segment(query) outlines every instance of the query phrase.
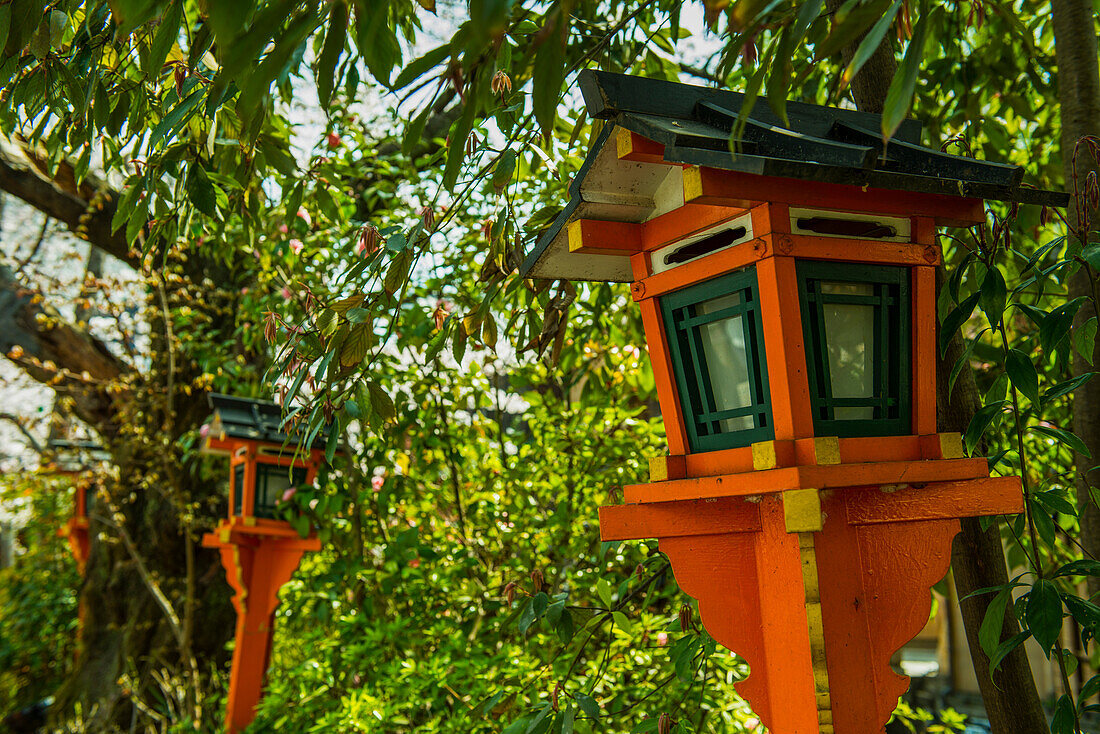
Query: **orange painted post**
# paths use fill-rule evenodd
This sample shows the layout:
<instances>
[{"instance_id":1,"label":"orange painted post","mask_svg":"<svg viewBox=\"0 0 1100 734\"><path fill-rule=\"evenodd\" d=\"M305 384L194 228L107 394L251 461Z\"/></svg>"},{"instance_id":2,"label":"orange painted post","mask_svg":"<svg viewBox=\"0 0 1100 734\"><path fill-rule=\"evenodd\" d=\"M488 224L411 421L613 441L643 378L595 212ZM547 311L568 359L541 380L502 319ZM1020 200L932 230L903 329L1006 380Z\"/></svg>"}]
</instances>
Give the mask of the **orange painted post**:
<instances>
[{"instance_id":1,"label":"orange painted post","mask_svg":"<svg viewBox=\"0 0 1100 734\"><path fill-rule=\"evenodd\" d=\"M211 394L210 401L215 414L204 428L204 452L230 455L229 517L203 539L203 546L219 550L227 581L234 591L233 600L237 621L225 719L227 732L240 732L251 723L262 694L271 651L279 589L291 578L305 552L320 550L320 542L315 533L303 538L278 514L277 504L293 494L299 484L312 484L322 459L326 435L319 436L312 447L300 452L294 446L295 437L283 433L282 410L275 404Z\"/></svg>"},{"instance_id":2,"label":"orange painted post","mask_svg":"<svg viewBox=\"0 0 1100 734\"><path fill-rule=\"evenodd\" d=\"M658 539L683 590L698 600L702 622L714 639L746 659L751 672L737 688L773 734L879 734L909 682L890 668L890 658L928 622L931 587L946 573L960 518L1020 513L1023 504L1019 477L990 477L986 459L965 456L959 434L937 434L935 266L942 260L935 228L984 222L984 194L1012 202L1065 206L1066 195L1020 187L1021 169L920 148L920 126L906 120L895 135L906 146L883 146L875 118L852 111L788 103L790 131L749 115L743 155L703 141L726 140L739 130L742 97L717 90L585 71L578 80L592 116L611 126L615 156L595 145L571 191L573 199L535 247L520 274L598 281L632 279L631 294L641 311L671 455L650 459L650 481L623 488L624 505L599 508L603 540Z\"/></svg>"}]
</instances>

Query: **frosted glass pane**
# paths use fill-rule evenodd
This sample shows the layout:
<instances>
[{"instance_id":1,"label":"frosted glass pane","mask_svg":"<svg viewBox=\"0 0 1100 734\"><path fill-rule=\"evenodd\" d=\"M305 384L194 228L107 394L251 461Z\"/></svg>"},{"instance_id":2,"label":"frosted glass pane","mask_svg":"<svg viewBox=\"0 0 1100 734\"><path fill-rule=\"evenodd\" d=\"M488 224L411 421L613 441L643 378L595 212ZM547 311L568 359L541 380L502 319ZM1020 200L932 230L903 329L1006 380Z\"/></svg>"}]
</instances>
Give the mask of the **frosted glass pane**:
<instances>
[{"instance_id":1,"label":"frosted glass pane","mask_svg":"<svg viewBox=\"0 0 1100 734\"><path fill-rule=\"evenodd\" d=\"M739 315L700 326L700 333L706 365L717 411L746 407L752 405L752 393L747 361L748 354L744 338L743 316ZM732 294L700 303L696 309L697 316L712 313L742 303L740 294ZM722 431L734 431L750 429L756 426L752 416L742 416L720 421Z\"/></svg>"},{"instance_id":2,"label":"frosted glass pane","mask_svg":"<svg viewBox=\"0 0 1100 734\"><path fill-rule=\"evenodd\" d=\"M825 334L831 381L832 397L837 398L873 397L874 311L873 305L825 303L823 307ZM849 283L821 283L821 293L868 296L874 296L873 284ZM834 409L834 418L841 420L869 420L874 418L874 409L870 407L843 407Z\"/></svg>"}]
</instances>

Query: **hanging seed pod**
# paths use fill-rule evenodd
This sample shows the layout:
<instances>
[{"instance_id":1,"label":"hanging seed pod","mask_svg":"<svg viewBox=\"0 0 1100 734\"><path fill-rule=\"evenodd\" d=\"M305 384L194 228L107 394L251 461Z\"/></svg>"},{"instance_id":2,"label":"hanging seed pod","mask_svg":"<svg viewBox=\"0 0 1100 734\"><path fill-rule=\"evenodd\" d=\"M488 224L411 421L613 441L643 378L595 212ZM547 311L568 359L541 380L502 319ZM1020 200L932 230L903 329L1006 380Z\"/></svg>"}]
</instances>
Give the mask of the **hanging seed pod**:
<instances>
[{"instance_id":1,"label":"hanging seed pod","mask_svg":"<svg viewBox=\"0 0 1100 734\"><path fill-rule=\"evenodd\" d=\"M510 605L514 602L516 594L516 582L512 581L507 584L504 589L504 595L507 600L508 604Z\"/></svg>"},{"instance_id":2,"label":"hanging seed pod","mask_svg":"<svg viewBox=\"0 0 1100 734\"><path fill-rule=\"evenodd\" d=\"M657 730L658 734L670 734L672 727L672 723L670 715L666 712L661 714L658 720L658 725Z\"/></svg>"},{"instance_id":3,"label":"hanging seed pod","mask_svg":"<svg viewBox=\"0 0 1100 734\"><path fill-rule=\"evenodd\" d=\"M544 590L545 582L543 573L540 569L536 569L531 572L530 577L532 582L534 593L538 593Z\"/></svg>"},{"instance_id":4,"label":"hanging seed pod","mask_svg":"<svg viewBox=\"0 0 1100 734\"><path fill-rule=\"evenodd\" d=\"M679 619L681 631L686 632L691 628L693 611L691 606L687 604L683 604L679 612Z\"/></svg>"}]
</instances>

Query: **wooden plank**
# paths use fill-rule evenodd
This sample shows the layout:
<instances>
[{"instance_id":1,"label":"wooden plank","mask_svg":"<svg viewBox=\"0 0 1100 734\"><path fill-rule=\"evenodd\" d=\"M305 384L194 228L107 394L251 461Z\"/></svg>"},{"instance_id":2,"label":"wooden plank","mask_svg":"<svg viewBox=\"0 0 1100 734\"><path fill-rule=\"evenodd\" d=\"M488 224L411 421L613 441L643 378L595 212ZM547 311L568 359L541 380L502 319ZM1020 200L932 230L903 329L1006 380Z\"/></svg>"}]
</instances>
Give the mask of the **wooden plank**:
<instances>
[{"instance_id":1,"label":"wooden plank","mask_svg":"<svg viewBox=\"0 0 1100 734\"><path fill-rule=\"evenodd\" d=\"M918 245L900 242L887 242L879 240L862 240L801 234L775 234L761 233L757 235L767 241L771 250L778 254L808 259L910 266L933 266L939 264L941 256L939 248L929 245Z\"/></svg>"},{"instance_id":2,"label":"wooden plank","mask_svg":"<svg viewBox=\"0 0 1100 734\"><path fill-rule=\"evenodd\" d=\"M642 281L642 291L633 293L635 300L651 299L742 268L754 263L767 254L766 245L763 240L755 239L725 249L651 276Z\"/></svg>"},{"instance_id":3,"label":"wooden plank","mask_svg":"<svg viewBox=\"0 0 1100 734\"><path fill-rule=\"evenodd\" d=\"M691 166L683 169L684 202L751 208L758 203L781 202L805 207L840 211L882 213L903 216L929 216L940 226L969 226L985 221L984 205L981 199L863 187L843 184L803 181L794 186L790 178L726 171L713 168Z\"/></svg>"},{"instance_id":4,"label":"wooden plank","mask_svg":"<svg viewBox=\"0 0 1100 734\"><path fill-rule=\"evenodd\" d=\"M849 523L857 525L910 522L1021 513L1023 509L1023 497L1020 477L984 477L959 481L933 482L920 487L911 486L890 492L873 489L860 490L845 495Z\"/></svg>"},{"instance_id":5,"label":"wooden plank","mask_svg":"<svg viewBox=\"0 0 1100 734\"><path fill-rule=\"evenodd\" d=\"M912 360L912 433L919 435L935 434L937 427L937 380L936 376L937 348L936 331L937 327L935 271L934 267L914 267L912 274Z\"/></svg>"},{"instance_id":6,"label":"wooden plank","mask_svg":"<svg viewBox=\"0 0 1100 734\"><path fill-rule=\"evenodd\" d=\"M786 257L772 257L759 261L757 271L766 362L775 440L791 440L813 436L813 426L800 305L794 259Z\"/></svg>"},{"instance_id":7,"label":"wooden plank","mask_svg":"<svg viewBox=\"0 0 1100 734\"><path fill-rule=\"evenodd\" d=\"M877 436L873 437L849 437L840 439L840 454L842 463L862 463L892 461L914 461L930 458L942 458L924 455L921 450L920 440L919 436Z\"/></svg>"},{"instance_id":8,"label":"wooden plank","mask_svg":"<svg viewBox=\"0 0 1100 734\"><path fill-rule=\"evenodd\" d=\"M599 507L601 541L613 541L675 537L724 533L746 533L760 531L759 503L749 502L741 498L719 498L665 503L631 504Z\"/></svg>"},{"instance_id":9,"label":"wooden plank","mask_svg":"<svg viewBox=\"0 0 1100 734\"><path fill-rule=\"evenodd\" d=\"M664 146L661 144L620 126L615 129L617 157L621 160L644 163L671 165L664 158Z\"/></svg>"},{"instance_id":10,"label":"wooden plank","mask_svg":"<svg viewBox=\"0 0 1100 734\"><path fill-rule=\"evenodd\" d=\"M751 446L689 454L685 457L686 467L685 476L690 477L716 476L727 474L734 474L753 470L753 455Z\"/></svg>"},{"instance_id":11,"label":"wooden plank","mask_svg":"<svg viewBox=\"0 0 1100 734\"><path fill-rule=\"evenodd\" d=\"M789 467L727 475L687 478L662 482L629 485L624 488L624 497L628 503L662 502L704 498L761 495L792 489L809 488L825 489L891 486L989 478L985 457L957 459L881 462L858 464L814 465Z\"/></svg>"},{"instance_id":12,"label":"wooden plank","mask_svg":"<svg viewBox=\"0 0 1100 734\"><path fill-rule=\"evenodd\" d=\"M663 321L658 302L654 299L647 299L640 302L643 324L657 391L670 454L675 455L687 454L689 450L685 420L677 389Z\"/></svg>"},{"instance_id":13,"label":"wooden plank","mask_svg":"<svg viewBox=\"0 0 1100 734\"><path fill-rule=\"evenodd\" d=\"M649 219L642 226L642 249L652 251L743 215L747 209L695 204L686 204L673 210Z\"/></svg>"},{"instance_id":14,"label":"wooden plank","mask_svg":"<svg viewBox=\"0 0 1100 734\"><path fill-rule=\"evenodd\" d=\"M604 255L629 255L642 250L642 225L637 223L609 221L590 219L578 219L569 223L567 231L568 246L570 253Z\"/></svg>"}]
</instances>

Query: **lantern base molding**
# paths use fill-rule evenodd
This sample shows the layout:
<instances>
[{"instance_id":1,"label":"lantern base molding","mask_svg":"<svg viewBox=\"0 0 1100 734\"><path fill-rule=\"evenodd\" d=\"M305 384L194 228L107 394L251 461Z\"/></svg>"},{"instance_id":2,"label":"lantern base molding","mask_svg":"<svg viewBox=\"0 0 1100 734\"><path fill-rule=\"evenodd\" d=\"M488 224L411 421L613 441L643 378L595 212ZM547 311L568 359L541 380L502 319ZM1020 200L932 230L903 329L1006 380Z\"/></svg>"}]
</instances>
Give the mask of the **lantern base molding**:
<instances>
[{"instance_id":1,"label":"lantern base molding","mask_svg":"<svg viewBox=\"0 0 1100 734\"><path fill-rule=\"evenodd\" d=\"M714 639L746 660L751 673L737 688L770 731L780 734L833 734L837 732L881 732L909 682L890 668L889 658L927 624L931 605L930 588L946 574L960 517L1016 513L1023 511L1019 477L989 477L984 459L941 460L804 467L778 475L771 470L704 478L659 481L625 488L628 504L600 508L601 535L604 541L657 538L683 590L698 601L702 622Z\"/></svg>"},{"instance_id":2,"label":"lantern base molding","mask_svg":"<svg viewBox=\"0 0 1100 734\"><path fill-rule=\"evenodd\" d=\"M304 552L320 550L320 540L315 536L302 538L286 523L274 521L245 522L244 518L235 518L220 523L215 531L204 536L203 546L219 549L228 584L234 589L233 604L237 612L236 643L233 655L226 712L226 727L229 732L240 732L252 722L261 694L270 657L274 626L274 613L279 603L278 592L298 567Z\"/></svg>"}]
</instances>

